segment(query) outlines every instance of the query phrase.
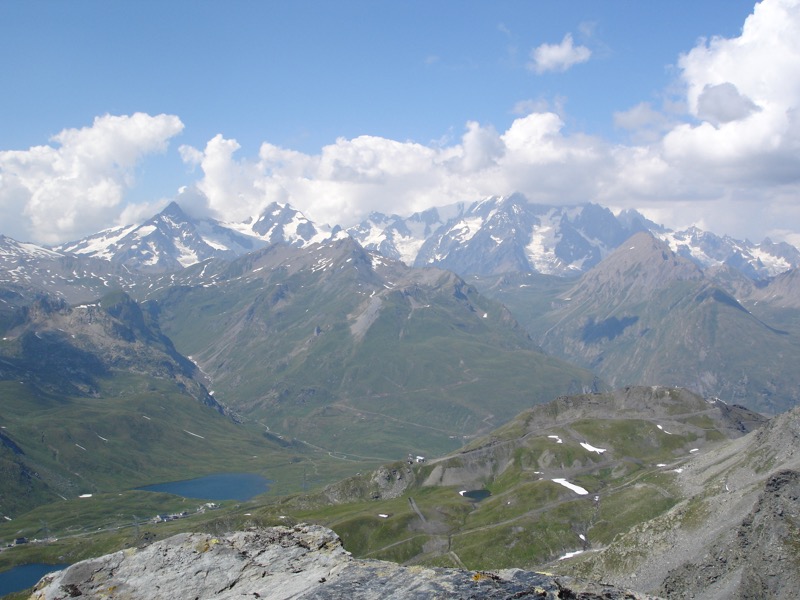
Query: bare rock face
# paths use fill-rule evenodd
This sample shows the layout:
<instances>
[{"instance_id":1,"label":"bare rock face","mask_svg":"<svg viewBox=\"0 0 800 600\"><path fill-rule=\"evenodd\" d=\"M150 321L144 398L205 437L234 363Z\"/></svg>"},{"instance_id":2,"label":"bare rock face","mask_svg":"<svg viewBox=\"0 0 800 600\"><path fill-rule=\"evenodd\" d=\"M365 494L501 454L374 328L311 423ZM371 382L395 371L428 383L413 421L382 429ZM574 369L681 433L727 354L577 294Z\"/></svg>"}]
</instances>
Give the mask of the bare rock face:
<instances>
[{"instance_id":1,"label":"bare rock face","mask_svg":"<svg viewBox=\"0 0 800 600\"><path fill-rule=\"evenodd\" d=\"M429 598L518 598L594 600L643 599L651 597L599 584L517 570L507 570L490 573L438 568L406 567L387 562L354 559L342 546L337 534L321 526L300 525L293 528L279 527L236 532L220 538L207 534L180 534L138 550L127 550L74 564L65 570L47 575L36 586L32 598L38 600L58 600L75 597L135 600L170 599L296 598L343 599L351 600Z\"/></svg>"},{"instance_id":2,"label":"bare rock face","mask_svg":"<svg viewBox=\"0 0 800 600\"><path fill-rule=\"evenodd\" d=\"M800 539L798 528L800 521L800 471L782 470L770 476L752 511L725 540L711 547L702 562L685 564L669 572L661 587L661 591L667 598L710 597L738 599L786 599L797 598L800 581L797 546Z\"/></svg>"}]
</instances>

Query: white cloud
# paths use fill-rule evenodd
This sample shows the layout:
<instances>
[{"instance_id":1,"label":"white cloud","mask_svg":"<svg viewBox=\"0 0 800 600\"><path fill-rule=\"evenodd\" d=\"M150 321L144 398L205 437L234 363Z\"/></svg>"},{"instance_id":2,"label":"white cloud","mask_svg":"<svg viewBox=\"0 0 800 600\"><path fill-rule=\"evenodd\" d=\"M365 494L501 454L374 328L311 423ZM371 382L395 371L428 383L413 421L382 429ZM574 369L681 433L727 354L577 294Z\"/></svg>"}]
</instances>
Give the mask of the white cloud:
<instances>
[{"instance_id":1,"label":"white cloud","mask_svg":"<svg viewBox=\"0 0 800 600\"><path fill-rule=\"evenodd\" d=\"M493 127L481 127L479 123L472 121L467 123L467 130L462 139L463 154L462 159L462 167L465 172L472 172L492 166L505 152L503 141Z\"/></svg>"},{"instance_id":2,"label":"white cloud","mask_svg":"<svg viewBox=\"0 0 800 600\"><path fill-rule=\"evenodd\" d=\"M718 125L724 123L743 119L760 109L753 101L739 93L735 85L729 82L725 82L715 85L707 84L697 99L697 116L701 119Z\"/></svg>"},{"instance_id":3,"label":"white cloud","mask_svg":"<svg viewBox=\"0 0 800 600\"><path fill-rule=\"evenodd\" d=\"M55 145L38 146L22 151L0 151L0 208L4 215L21 215L14 223L3 223L9 235L50 243L72 239L108 226L120 212L124 191L133 184L135 167L146 154L165 151L169 139L182 131L183 125L178 117L169 115L150 116L141 112L128 116L104 116L96 118L90 127L65 130L51 138Z\"/></svg>"},{"instance_id":4,"label":"white cloud","mask_svg":"<svg viewBox=\"0 0 800 600\"><path fill-rule=\"evenodd\" d=\"M211 140L203 151L188 147L181 147L183 159L202 168L202 176L195 187L208 201L210 212L220 218L241 218L257 214L271 201L290 202L316 221L350 226L372 211L403 214L461 201L471 201L481 196L522 191L537 201L558 203L585 201L594 194L599 172L609 164L608 154L599 140L581 135L565 136L562 131L564 124L558 115L550 112L530 114L515 120L502 135L491 126L469 121L459 142L445 146L430 146L372 136L342 139L324 147L318 155L308 155L263 143L257 160L237 159L234 154L239 144L218 136ZM576 179L575 169L585 175Z\"/></svg>"},{"instance_id":5,"label":"white cloud","mask_svg":"<svg viewBox=\"0 0 800 600\"><path fill-rule=\"evenodd\" d=\"M591 56L591 50L585 46L574 46L573 39L571 33L566 33L560 44L542 44L531 51L528 68L538 74L550 71L563 72L575 65L588 61Z\"/></svg>"},{"instance_id":6,"label":"white cloud","mask_svg":"<svg viewBox=\"0 0 800 600\"><path fill-rule=\"evenodd\" d=\"M180 146L179 151L182 158L185 162L199 167L205 176L195 185L209 205L205 209L199 203L195 203L192 208L197 213L209 212L213 214L224 214L232 220L243 220L252 215L266 203L264 190L259 187L260 171L257 161L238 161L233 157L240 147L236 140L224 138L220 133L207 142L205 149L201 151L187 145Z\"/></svg>"},{"instance_id":7,"label":"white cloud","mask_svg":"<svg viewBox=\"0 0 800 600\"><path fill-rule=\"evenodd\" d=\"M785 228L787 220L800 230L800 214L792 208L800 194L800 36L800 2L796 0L763 0L746 20L739 37L702 40L678 61L689 121L670 125L667 131L637 147L617 147L614 152L618 170L604 188L602 198L609 202L622 200L627 206L647 207L673 217L673 222L686 220L685 215L693 215L721 233L756 237ZM656 124L659 117L640 105L637 110L615 116L619 125L643 125L649 119Z\"/></svg>"}]
</instances>

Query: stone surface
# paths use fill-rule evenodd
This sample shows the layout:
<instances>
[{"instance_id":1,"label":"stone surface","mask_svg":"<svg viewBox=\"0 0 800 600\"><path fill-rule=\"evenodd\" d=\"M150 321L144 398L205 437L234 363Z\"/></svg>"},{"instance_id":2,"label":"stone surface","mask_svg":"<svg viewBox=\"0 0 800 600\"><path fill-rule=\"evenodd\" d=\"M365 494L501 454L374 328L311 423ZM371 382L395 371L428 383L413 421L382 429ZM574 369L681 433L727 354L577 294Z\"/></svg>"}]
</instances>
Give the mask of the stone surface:
<instances>
[{"instance_id":1,"label":"stone surface","mask_svg":"<svg viewBox=\"0 0 800 600\"><path fill-rule=\"evenodd\" d=\"M770 476L753 509L727 537L711 547L700 562L684 564L668 573L661 587L661 593L670 598L714 597L737 599L791 599L797 597L800 580L797 546L800 541L800 472L785 469Z\"/></svg>"},{"instance_id":2,"label":"stone surface","mask_svg":"<svg viewBox=\"0 0 800 600\"><path fill-rule=\"evenodd\" d=\"M405 567L389 562L353 559L344 549L335 533L321 526L299 525L293 528L281 527L243 531L219 537L199 533L178 535L138 550L127 550L77 563L62 571L47 575L37 585L31 599L53 600L77 597L129 600L166 598L175 599L304 598L363 600L371 599L494 598L581 599L585 600L642 599L651 597L600 584L518 570L487 572L421 567Z\"/></svg>"}]
</instances>

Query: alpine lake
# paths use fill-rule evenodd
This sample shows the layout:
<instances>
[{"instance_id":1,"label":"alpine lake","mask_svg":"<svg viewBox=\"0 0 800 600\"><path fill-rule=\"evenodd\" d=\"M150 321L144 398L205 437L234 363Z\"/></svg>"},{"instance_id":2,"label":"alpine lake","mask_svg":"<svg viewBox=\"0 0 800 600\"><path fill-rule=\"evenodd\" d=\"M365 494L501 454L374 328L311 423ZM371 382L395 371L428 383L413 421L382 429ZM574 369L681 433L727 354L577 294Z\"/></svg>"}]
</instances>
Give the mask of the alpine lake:
<instances>
[{"instance_id":1,"label":"alpine lake","mask_svg":"<svg viewBox=\"0 0 800 600\"><path fill-rule=\"evenodd\" d=\"M252 473L217 473L198 478L150 485L137 488L137 490L166 493L193 499L200 499L212 501L222 501L226 500L245 501L268 491L272 481L260 475ZM0 572L0 597L29 588L34 585L47 573L65 568L70 565L60 564L28 563Z\"/></svg>"},{"instance_id":2,"label":"alpine lake","mask_svg":"<svg viewBox=\"0 0 800 600\"><path fill-rule=\"evenodd\" d=\"M194 479L155 484L142 487L136 489L146 491L167 493L189 498L213 500L233 500L244 501L268 491L271 481L258 474L248 473L218 473Z\"/></svg>"}]
</instances>

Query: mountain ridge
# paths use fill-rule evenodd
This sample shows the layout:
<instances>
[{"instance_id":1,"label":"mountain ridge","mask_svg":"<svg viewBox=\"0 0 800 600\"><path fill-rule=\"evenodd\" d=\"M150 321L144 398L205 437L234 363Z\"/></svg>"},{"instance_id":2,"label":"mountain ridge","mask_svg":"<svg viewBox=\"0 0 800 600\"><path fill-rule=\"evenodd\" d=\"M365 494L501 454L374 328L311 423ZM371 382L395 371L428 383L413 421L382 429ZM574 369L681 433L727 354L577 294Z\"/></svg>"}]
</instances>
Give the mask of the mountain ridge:
<instances>
[{"instance_id":1,"label":"mountain ridge","mask_svg":"<svg viewBox=\"0 0 800 600\"><path fill-rule=\"evenodd\" d=\"M400 457L408 451L407 431L414 431L425 454L458 444L457 440L512 415L526 403L539 401L555 392L598 385L591 374L544 355L504 307L485 298L456 274L438 269L414 269L366 251L354 240L347 237L306 249L276 244L228 263L197 265L171 279L171 285L148 296L166 332L184 353L192 356L209 376L219 397L248 417L262 419L271 429L306 440L313 433L324 438L313 443L341 452L386 457L387 448ZM392 441L373 443L364 427L384 431Z\"/></svg>"},{"instance_id":2,"label":"mountain ridge","mask_svg":"<svg viewBox=\"0 0 800 600\"><path fill-rule=\"evenodd\" d=\"M676 388L644 387L623 388L606 393L562 397L525 411L499 429L453 453L423 463L397 463L333 484L318 494L317 502L332 503L332 508L315 508L314 500L281 505L281 512L332 527L355 554L414 564L445 564L467 568L501 569L513 565L594 580L670 598L792 598L800 581L792 563L800 558L796 545L797 499L800 488L800 408L767 420L752 411Z\"/></svg>"},{"instance_id":3,"label":"mountain ridge","mask_svg":"<svg viewBox=\"0 0 800 600\"><path fill-rule=\"evenodd\" d=\"M475 202L426 209L406 217L373 212L360 223L345 229L315 224L290 205L272 202L258 215L239 223L189 218L174 200L160 213L142 224L119 227L55 247L55 251L105 259L147 272L175 271L212 257L230 259L275 242L302 247L347 234L372 251L413 266L441 266L463 275L492 275L512 271L573 276L587 271L636 232L647 231L669 243L671 249L706 269L726 264L758 282L800 265L800 250L785 242L775 243L767 238L760 244L703 231L694 226L677 232L656 224L630 209L615 215L608 209L593 203L565 206L531 204L522 194L488 197Z\"/></svg>"},{"instance_id":4,"label":"mountain ridge","mask_svg":"<svg viewBox=\"0 0 800 600\"><path fill-rule=\"evenodd\" d=\"M536 341L547 352L594 371L612 386L659 384L686 387L704 395L716 396L772 415L788 409L800 402L800 381L791 365L794 357L800 357L799 326L795 308L785 300L792 297L794 269L762 286L727 267L706 270L670 248L669 244L647 232L640 232L575 281L516 276L472 279L481 291L505 304Z\"/></svg>"}]
</instances>

